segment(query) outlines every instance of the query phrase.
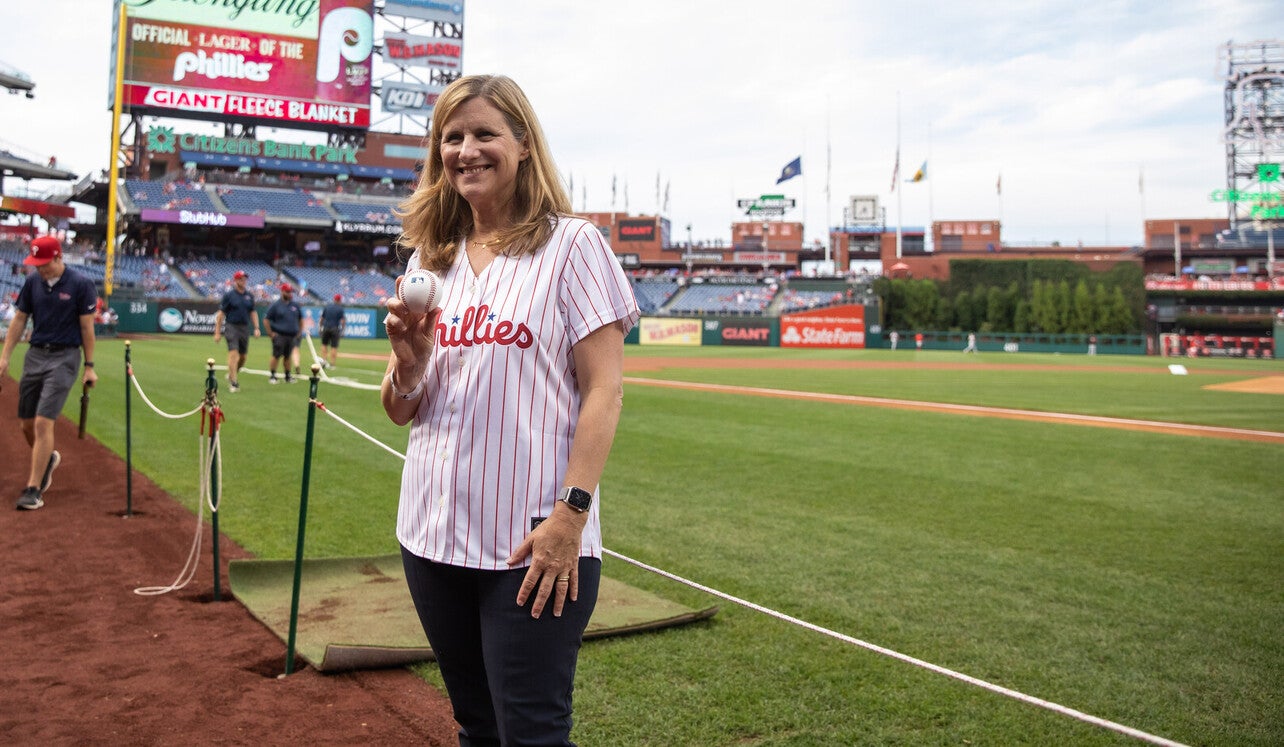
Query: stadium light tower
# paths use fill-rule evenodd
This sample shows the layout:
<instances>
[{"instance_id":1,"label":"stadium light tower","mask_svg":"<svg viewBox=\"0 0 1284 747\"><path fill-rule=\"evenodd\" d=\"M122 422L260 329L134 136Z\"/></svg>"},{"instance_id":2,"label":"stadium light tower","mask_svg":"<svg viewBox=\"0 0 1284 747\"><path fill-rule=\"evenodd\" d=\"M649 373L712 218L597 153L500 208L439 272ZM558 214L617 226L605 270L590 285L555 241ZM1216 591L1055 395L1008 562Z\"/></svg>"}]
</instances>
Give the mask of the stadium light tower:
<instances>
[{"instance_id":1,"label":"stadium light tower","mask_svg":"<svg viewBox=\"0 0 1284 747\"><path fill-rule=\"evenodd\" d=\"M1225 87L1224 91L1226 164L1226 188L1232 192L1278 192L1284 184L1279 181L1279 165L1284 162L1284 40L1266 40L1237 44L1229 41L1219 49L1219 57L1226 65L1224 73ZM1250 223L1261 218L1260 201L1250 200L1227 200L1229 218L1232 230L1239 230L1244 223Z\"/></svg>"},{"instance_id":2,"label":"stadium light tower","mask_svg":"<svg viewBox=\"0 0 1284 747\"><path fill-rule=\"evenodd\" d=\"M3 62L0 62L0 87L7 88L11 94L24 93L27 99L35 98L33 91L35 84L31 77L25 73Z\"/></svg>"}]
</instances>

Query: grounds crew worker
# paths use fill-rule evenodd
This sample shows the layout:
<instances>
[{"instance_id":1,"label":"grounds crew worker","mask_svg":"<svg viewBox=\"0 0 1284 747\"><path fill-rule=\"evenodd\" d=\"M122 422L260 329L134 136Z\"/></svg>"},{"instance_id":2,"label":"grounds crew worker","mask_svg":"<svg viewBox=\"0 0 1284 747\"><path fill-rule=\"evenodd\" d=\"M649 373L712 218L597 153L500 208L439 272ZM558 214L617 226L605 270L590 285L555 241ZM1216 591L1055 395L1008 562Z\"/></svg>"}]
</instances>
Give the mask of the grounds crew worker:
<instances>
[{"instance_id":1,"label":"grounds crew worker","mask_svg":"<svg viewBox=\"0 0 1284 747\"><path fill-rule=\"evenodd\" d=\"M296 380L291 373L291 354L302 327L302 312L299 306L293 299L293 288L287 283L281 283L279 287L281 297L268 308L264 320L272 337L272 356L270 362L270 384L278 384L276 373L279 360L283 364L286 383L292 383Z\"/></svg>"},{"instance_id":2,"label":"grounds crew worker","mask_svg":"<svg viewBox=\"0 0 1284 747\"><path fill-rule=\"evenodd\" d=\"M0 357L0 386L8 371L12 352L21 338L30 317L33 328L20 382L18 414L25 438L32 449L28 481L17 502L17 509L34 510L44 506L43 495L50 487L53 473L62 460L54 447L54 424L64 405L81 367L81 347L84 351L83 384L91 387L97 380L93 359L95 346L94 325L97 296L93 281L67 267L63 261L61 243L54 236L43 236L32 241L24 264L36 267L37 271L28 275L18 295L15 314L9 326Z\"/></svg>"},{"instance_id":3,"label":"grounds crew worker","mask_svg":"<svg viewBox=\"0 0 1284 747\"><path fill-rule=\"evenodd\" d=\"M260 335L259 321L256 313L254 295L247 290L247 273L238 269L233 276L233 288L228 290L221 299L214 326L214 342L218 342L221 334L226 337L228 352L227 364L229 391L233 393L239 391L239 372L244 366L247 359L249 330L252 326L255 337Z\"/></svg>"}]
</instances>

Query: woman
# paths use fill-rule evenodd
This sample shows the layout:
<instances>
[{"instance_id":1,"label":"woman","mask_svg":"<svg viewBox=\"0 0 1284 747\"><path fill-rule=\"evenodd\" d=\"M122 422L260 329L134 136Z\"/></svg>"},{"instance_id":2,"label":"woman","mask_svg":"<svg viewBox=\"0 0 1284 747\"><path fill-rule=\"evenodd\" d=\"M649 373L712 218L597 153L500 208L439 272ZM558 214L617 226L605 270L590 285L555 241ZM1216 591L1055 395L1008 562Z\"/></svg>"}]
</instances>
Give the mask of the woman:
<instances>
[{"instance_id":1,"label":"woman","mask_svg":"<svg viewBox=\"0 0 1284 747\"><path fill-rule=\"evenodd\" d=\"M574 673L581 638L596 601L601 564L597 485L608 456L622 404L623 339L640 316L629 282L595 226L574 217L535 114L520 87L504 76L469 76L450 84L438 98L423 172L415 193L402 204L403 245L414 249L407 266L430 268L442 278L440 309L416 315L398 300L389 300L386 327L393 350L380 396L390 419L411 424L397 526L409 588L442 673L460 729L460 745L569 744Z\"/></svg>"}]
</instances>

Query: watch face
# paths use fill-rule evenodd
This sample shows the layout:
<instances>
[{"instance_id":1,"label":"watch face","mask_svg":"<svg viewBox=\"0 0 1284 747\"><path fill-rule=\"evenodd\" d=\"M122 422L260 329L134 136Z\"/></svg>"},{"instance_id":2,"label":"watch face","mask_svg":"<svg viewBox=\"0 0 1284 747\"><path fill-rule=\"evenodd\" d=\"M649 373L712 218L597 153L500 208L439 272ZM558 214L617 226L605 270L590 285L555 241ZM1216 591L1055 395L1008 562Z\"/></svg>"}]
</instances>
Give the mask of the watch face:
<instances>
[{"instance_id":1,"label":"watch face","mask_svg":"<svg viewBox=\"0 0 1284 747\"><path fill-rule=\"evenodd\" d=\"M576 510L582 512L586 511L590 508L592 501L592 494L584 490L577 487L568 487L563 492L562 499L570 506Z\"/></svg>"}]
</instances>

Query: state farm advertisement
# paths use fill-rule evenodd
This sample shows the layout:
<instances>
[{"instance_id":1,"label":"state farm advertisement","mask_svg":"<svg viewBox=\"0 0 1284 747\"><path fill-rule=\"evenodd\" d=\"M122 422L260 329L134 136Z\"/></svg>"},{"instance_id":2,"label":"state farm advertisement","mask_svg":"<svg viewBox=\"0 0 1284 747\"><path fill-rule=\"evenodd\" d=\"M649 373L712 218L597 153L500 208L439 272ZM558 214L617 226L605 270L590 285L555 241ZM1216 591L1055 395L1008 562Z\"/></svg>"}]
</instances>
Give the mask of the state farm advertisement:
<instances>
[{"instance_id":1,"label":"state farm advertisement","mask_svg":"<svg viewBox=\"0 0 1284 747\"><path fill-rule=\"evenodd\" d=\"M127 19L124 102L149 114L219 120L237 119L322 128L366 128L370 123L371 59L374 42L372 0L315 0L293 3L267 3L237 10L220 3L197 5L170 0L130 0Z\"/></svg>"},{"instance_id":2,"label":"state farm advertisement","mask_svg":"<svg viewBox=\"0 0 1284 747\"><path fill-rule=\"evenodd\" d=\"M865 328L864 307L859 304L833 307L783 316L780 325L780 346L800 348L865 348Z\"/></svg>"}]
</instances>

